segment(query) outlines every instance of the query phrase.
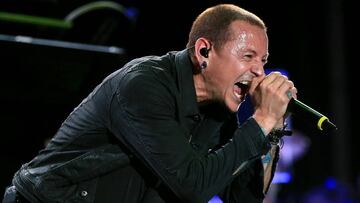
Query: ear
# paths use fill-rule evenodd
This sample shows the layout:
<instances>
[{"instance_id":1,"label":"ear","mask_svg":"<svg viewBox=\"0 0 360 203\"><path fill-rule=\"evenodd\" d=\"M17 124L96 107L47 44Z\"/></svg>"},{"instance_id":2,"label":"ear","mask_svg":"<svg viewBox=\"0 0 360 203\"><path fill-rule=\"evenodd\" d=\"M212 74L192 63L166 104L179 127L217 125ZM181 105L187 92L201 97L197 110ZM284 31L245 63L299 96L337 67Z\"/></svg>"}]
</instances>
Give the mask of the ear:
<instances>
[{"instance_id":1,"label":"ear","mask_svg":"<svg viewBox=\"0 0 360 203\"><path fill-rule=\"evenodd\" d=\"M201 64L202 62L207 60L209 53L210 48L211 50L211 43L205 38L202 37L196 40L194 50L195 51L194 55L197 60L198 64Z\"/></svg>"}]
</instances>

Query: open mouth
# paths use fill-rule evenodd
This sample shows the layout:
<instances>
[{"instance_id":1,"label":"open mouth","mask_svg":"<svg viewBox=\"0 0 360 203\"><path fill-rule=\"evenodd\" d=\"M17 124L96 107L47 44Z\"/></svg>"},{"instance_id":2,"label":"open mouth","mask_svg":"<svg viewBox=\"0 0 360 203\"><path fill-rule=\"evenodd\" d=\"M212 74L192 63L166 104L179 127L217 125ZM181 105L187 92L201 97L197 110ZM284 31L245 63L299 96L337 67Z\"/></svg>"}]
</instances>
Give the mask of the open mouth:
<instances>
[{"instance_id":1,"label":"open mouth","mask_svg":"<svg viewBox=\"0 0 360 203\"><path fill-rule=\"evenodd\" d=\"M248 92L250 87L250 81L239 81L241 82L236 82L234 85L234 93L236 97L237 97L239 101L243 100Z\"/></svg>"}]
</instances>

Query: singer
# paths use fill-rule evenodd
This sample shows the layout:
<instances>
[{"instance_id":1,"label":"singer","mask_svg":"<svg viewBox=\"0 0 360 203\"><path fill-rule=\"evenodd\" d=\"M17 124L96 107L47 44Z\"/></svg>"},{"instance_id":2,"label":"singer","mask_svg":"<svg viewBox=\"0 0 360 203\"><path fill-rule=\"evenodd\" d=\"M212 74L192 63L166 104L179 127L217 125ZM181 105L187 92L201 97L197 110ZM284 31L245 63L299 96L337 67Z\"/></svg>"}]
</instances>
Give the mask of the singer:
<instances>
[{"instance_id":1,"label":"singer","mask_svg":"<svg viewBox=\"0 0 360 203\"><path fill-rule=\"evenodd\" d=\"M187 202L206 203L216 194L225 202L262 202L271 183L279 152L278 143L269 141L269 137L280 132L284 127L284 119L289 101L298 93L291 80L277 72L264 75L264 67L268 58L268 39L266 27L263 21L253 13L231 4L221 4L204 10L194 21L189 34L188 42L184 50L170 52L161 56L147 56L132 60L123 67L107 76L73 111L64 121L58 131L44 149L40 151L36 157L22 166L15 174L12 183L5 192L4 202L104 202L108 203L129 202ZM244 123L237 123L237 110L248 93L251 97L254 107L254 114ZM287 91L291 91L291 99L287 95Z\"/></svg>"}]
</instances>

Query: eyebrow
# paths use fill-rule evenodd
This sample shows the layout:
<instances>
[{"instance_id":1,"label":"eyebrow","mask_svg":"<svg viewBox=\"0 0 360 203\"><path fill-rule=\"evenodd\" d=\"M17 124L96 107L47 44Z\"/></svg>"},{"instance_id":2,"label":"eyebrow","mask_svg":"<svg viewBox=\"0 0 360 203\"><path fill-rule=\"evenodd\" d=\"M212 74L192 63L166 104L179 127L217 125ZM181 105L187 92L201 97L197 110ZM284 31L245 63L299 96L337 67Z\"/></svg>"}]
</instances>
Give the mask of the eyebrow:
<instances>
[{"instance_id":1,"label":"eyebrow","mask_svg":"<svg viewBox=\"0 0 360 203\"><path fill-rule=\"evenodd\" d=\"M250 50L246 50L245 52L252 52L250 53L254 54L258 55L258 53L252 49L248 49ZM264 58L268 58L270 54L269 53L268 51L266 54L261 57Z\"/></svg>"}]
</instances>

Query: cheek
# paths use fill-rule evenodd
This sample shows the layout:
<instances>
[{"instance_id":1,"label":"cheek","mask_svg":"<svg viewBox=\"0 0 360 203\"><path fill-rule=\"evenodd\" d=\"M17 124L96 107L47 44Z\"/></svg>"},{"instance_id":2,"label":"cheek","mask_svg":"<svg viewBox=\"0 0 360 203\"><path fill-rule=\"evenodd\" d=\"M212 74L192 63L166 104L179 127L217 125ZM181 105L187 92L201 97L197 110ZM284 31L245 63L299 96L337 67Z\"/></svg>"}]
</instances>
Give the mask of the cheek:
<instances>
[{"instance_id":1,"label":"cheek","mask_svg":"<svg viewBox=\"0 0 360 203\"><path fill-rule=\"evenodd\" d=\"M234 70L230 68L231 69L225 70L224 70L218 73L217 75L222 84L222 86L226 86L227 87L233 83L236 79L238 73Z\"/></svg>"},{"instance_id":2,"label":"cheek","mask_svg":"<svg viewBox=\"0 0 360 203\"><path fill-rule=\"evenodd\" d=\"M225 87L229 88L228 87L233 85L246 70L246 68L245 64L242 64L238 59L233 56L229 55L225 56L226 55L222 55L221 61L217 61L216 65L215 63L214 65L214 69L211 70L214 82L215 81L220 86L224 88Z\"/></svg>"},{"instance_id":3,"label":"cheek","mask_svg":"<svg viewBox=\"0 0 360 203\"><path fill-rule=\"evenodd\" d=\"M229 81L227 82L234 82L239 79L239 77L245 73L246 71L246 67L244 65L237 63L233 63L227 67L227 69L224 74L225 74L225 76Z\"/></svg>"}]
</instances>

